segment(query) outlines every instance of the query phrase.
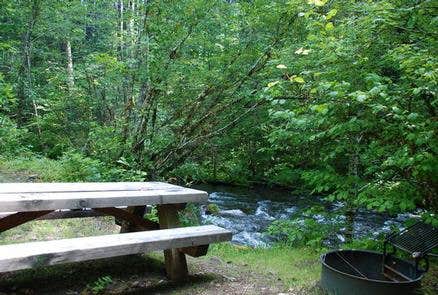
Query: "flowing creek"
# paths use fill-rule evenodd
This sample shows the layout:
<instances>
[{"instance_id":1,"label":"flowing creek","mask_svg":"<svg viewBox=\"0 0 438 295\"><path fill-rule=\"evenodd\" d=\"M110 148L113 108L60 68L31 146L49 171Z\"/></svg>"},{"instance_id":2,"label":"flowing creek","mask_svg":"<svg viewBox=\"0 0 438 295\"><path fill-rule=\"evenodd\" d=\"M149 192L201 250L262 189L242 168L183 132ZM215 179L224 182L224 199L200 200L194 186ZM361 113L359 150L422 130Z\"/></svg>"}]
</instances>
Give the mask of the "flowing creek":
<instances>
[{"instance_id":1,"label":"flowing creek","mask_svg":"<svg viewBox=\"0 0 438 295\"><path fill-rule=\"evenodd\" d=\"M318 197L303 195L295 195L288 191L263 188L244 188L222 185L199 185L194 188L209 192L209 202L217 205L220 210L218 214L210 214L206 212L206 206L202 206L201 220L203 224L211 223L228 229L233 232L233 243L255 247L268 247L274 239L265 233L268 226L275 220L294 218L304 220L305 217L303 211L315 205L323 205L326 211L334 213L340 211L343 205L342 203L328 204ZM403 228L404 221L417 215L406 213L391 217L387 215L365 210L359 210L354 218L353 233L354 237L375 237L381 234L390 232L392 227ZM309 216L319 223L327 223L345 220L345 216L339 213L330 219L320 214ZM328 246L335 247L345 241L344 229L342 229L327 241Z\"/></svg>"}]
</instances>

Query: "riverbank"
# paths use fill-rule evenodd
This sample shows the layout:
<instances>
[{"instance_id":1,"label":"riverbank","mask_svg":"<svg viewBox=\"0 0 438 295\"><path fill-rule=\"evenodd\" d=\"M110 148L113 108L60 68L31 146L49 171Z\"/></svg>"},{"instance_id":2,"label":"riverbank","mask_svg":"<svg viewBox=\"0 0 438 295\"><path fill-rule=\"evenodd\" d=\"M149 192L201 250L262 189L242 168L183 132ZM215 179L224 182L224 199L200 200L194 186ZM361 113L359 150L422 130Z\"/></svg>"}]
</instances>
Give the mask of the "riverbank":
<instances>
[{"instance_id":1,"label":"riverbank","mask_svg":"<svg viewBox=\"0 0 438 295\"><path fill-rule=\"evenodd\" d=\"M298 248L278 245L270 248L253 248L228 244L212 245L207 256L189 260L191 275L189 284L175 285L165 279L161 253L155 253L123 259L110 259L91 264L83 263L51 267L35 271L26 271L0 276L0 291L9 294L91 294L95 293L116 294L265 294L323 294L317 285L320 271L319 252L308 247ZM37 221L28 223L20 227L0 234L0 243L20 242L48 237L54 239L113 233L119 230L112 218L103 218ZM0 181L7 182L20 181L63 181L69 167L64 163L43 158L18 158L13 160L0 159ZM435 262L425 279L425 294L434 294L438 288L438 269Z\"/></svg>"}]
</instances>

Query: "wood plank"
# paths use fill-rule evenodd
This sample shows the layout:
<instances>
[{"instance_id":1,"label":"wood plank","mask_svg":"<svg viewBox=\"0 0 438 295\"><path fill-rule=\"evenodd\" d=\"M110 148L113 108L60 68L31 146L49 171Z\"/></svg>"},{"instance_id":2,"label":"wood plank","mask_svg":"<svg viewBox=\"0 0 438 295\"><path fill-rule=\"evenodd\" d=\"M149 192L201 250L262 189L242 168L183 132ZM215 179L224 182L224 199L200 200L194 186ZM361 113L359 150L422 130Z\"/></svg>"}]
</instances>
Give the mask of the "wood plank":
<instances>
[{"instance_id":1,"label":"wood plank","mask_svg":"<svg viewBox=\"0 0 438 295\"><path fill-rule=\"evenodd\" d=\"M15 193L52 192L80 192L113 191L138 191L163 189L180 188L179 186L161 182L112 182L90 183L85 182L81 183L0 183L0 194L7 193Z\"/></svg>"},{"instance_id":2,"label":"wood plank","mask_svg":"<svg viewBox=\"0 0 438 295\"><path fill-rule=\"evenodd\" d=\"M172 204L192 202L197 203L205 203L208 199L208 194L202 191L179 187L174 188L139 191L131 191L77 192L55 193L8 193L0 194L0 211L5 212L18 211L16 212L31 211L37 211L63 209L100 208L107 207L130 206L152 205L161 204Z\"/></svg>"},{"instance_id":3,"label":"wood plank","mask_svg":"<svg viewBox=\"0 0 438 295\"><path fill-rule=\"evenodd\" d=\"M0 233L23 224L32 220L34 220L51 212L53 212L49 210L44 211L24 212L18 212L7 216L0 219Z\"/></svg>"},{"instance_id":4,"label":"wood plank","mask_svg":"<svg viewBox=\"0 0 438 295\"><path fill-rule=\"evenodd\" d=\"M0 246L0 272L14 271L24 269L63 263L83 261L126 255L148 252L165 249L178 248L209 244L218 242L229 241L232 235L230 231L221 228L213 225L207 225L205 226L200 226L170 229L111 235L49 241L6 245Z\"/></svg>"},{"instance_id":5,"label":"wood plank","mask_svg":"<svg viewBox=\"0 0 438 295\"><path fill-rule=\"evenodd\" d=\"M97 217L101 216L105 216L107 215L96 211L92 209L88 209L74 210L64 209L66 210L59 210L53 211L47 214L37 218L37 220L44 220L61 219L78 218ZM0 218L2 218L16 213L18 212L1 212L0 214Z\"/></svg>"},{"instance_id":6,"label":"wood plank","mask_svg":"<svg viewBox=\"0 0 438 295\"><path fill-rule=\"evenodd\" d=\"M89 208L83 208L85 209L73 210L67 209L57 210L40 217L36 219L39 220L48 220L59 219L80 218L87 218L94 217L107 216L108 215ZM0 219L9 215L11 215L16 213L18 212L0 212ZM124 206L119 206L121 207L115 207L121 209L125 209L128 207Z\"/></svg>"},{"instance_id":7,"label":"wood plank","mask_svg":"<svg viewBox=\"0 0 438 295\"><path fill-rule=\"evenodd\" d=\"M185 254L177 248L169 249L164 251L165 265L167 275L171 280L178 281L183 281L187 280L188 276L188 271L186 259ZM160 228L164 229L168 229L175 228L179 226L179 221L178 212L184 208L180 205L173 205L167 204L165 205L161 205L157 207L159 220Z\"/></svg>"},{"instance_id":8,"label":"wood plank","mask_svg":"<svg viewBox=\"0 0 438 295\"><path fill-rule=\"evenodd\" d=\"M106 214L104 214L95 210L91 209L84 209L80 210L62 210L54 211L48 214L38 218L37 220L48 220L59 219L80 218L86 218L95 217L106 216Z\"/></svg>"}]
</instances>

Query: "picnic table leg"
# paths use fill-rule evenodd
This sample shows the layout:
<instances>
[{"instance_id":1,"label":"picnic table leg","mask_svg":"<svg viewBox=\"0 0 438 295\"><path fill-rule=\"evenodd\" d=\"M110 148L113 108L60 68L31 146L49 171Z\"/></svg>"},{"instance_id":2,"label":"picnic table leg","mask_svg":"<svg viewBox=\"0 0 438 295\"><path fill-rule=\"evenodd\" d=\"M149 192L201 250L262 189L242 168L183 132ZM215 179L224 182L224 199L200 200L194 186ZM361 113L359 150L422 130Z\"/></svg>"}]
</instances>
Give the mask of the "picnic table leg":
<instances>
[{"instance_id":1,"label":"picnic table leg","mask_svg":"<svg viewBox=\"0 0 438 295\"><path fill-rule=\"evenodd\" d=\"M177 249L164 250L165 264L167 275L171 280L176 281L183 281L187 279L188 275L188 271L186 259L185 254L181 252ZM161 229L173 228L178 227L179 223L178 216L178 211L184 208L184 204L167 204L165 205L159 205L157 209L158 209L159 224Z\"/></svg>"}]
</instances>

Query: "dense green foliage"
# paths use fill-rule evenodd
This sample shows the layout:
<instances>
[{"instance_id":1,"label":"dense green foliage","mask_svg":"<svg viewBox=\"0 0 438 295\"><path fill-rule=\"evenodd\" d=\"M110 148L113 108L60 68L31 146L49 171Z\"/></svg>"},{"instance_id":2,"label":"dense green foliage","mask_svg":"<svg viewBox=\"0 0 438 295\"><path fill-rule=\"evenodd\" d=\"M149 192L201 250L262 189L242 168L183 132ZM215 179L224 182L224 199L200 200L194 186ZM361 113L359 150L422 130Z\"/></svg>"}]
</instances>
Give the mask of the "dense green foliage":
<instances>
[{"instance_id":1,"label":"dense green foliage","mask_svg":"<svg viewBox=\"0 0 438 295\"><path fill-rule=\"evenodd\" d=\"M4 157L33 153L62 161L69 180L174 179L181 181L219 181L244 184L256 182L310 189L333 200L345 201L350 212L359 206L393 213L422 207L436 212L438 183L437 90L437 7L431 0L329 1L325 0L255 1L213 1L193 0L171 1L86 1L31 0L27 1L1 1L0 50L0 152Z\"/></svg>"}]
</instances>

